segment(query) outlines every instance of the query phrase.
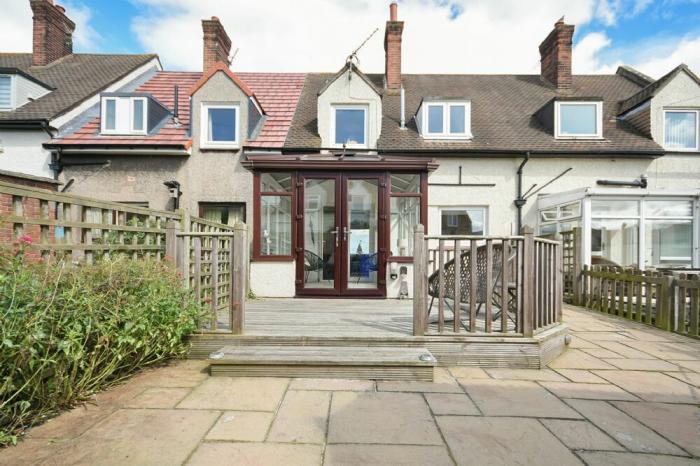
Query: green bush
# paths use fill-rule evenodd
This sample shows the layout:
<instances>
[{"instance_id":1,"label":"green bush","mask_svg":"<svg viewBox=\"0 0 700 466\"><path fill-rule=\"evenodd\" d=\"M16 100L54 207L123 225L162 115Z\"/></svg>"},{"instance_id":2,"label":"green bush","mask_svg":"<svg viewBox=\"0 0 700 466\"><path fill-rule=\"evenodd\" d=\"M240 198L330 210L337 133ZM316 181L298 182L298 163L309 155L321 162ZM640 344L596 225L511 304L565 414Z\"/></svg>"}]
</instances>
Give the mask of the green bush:
<instances>
[{"instance_id":1,"label":"green bush","mask_svg":"<svg viewBox=\"0 0 700 466\"><path fill-rule=\"evenodd\" d=\"M188 349L185 337L196 329L201 310L191 294L184 290L175 272L169 265L152 260L134 261L124 258L102 261L92 266L66 267L63 262L45 263L26 263L21 256L0 251L0 445L16 442L18 435L25 429L87 398L92 394L122 380L145 366L185 355Z\"/></svg>"}]
</instances>

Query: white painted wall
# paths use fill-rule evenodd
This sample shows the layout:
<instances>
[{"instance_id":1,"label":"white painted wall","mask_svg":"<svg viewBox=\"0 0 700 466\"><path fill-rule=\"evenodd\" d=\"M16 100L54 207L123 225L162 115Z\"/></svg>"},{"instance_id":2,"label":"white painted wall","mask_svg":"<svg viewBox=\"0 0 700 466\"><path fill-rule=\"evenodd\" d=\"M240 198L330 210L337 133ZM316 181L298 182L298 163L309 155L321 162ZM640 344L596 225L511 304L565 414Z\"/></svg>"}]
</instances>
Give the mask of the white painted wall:
<instances>
[{"instance_id":1,"label":"white painted wall","mask_svg":"<svg viewBox=\"0 0 700 466\"><path fill-rule=\"evenodd\" d=\"M286 261L284 262L251 262L250 267L250 289L257 297L294 297L295 293L295 261Z\"/></svg>"},{"instance_id":2,"label":"white painted wall","mask_svg":"<svg viewBox=\"0 0 700 466\"><path fill-rule=\"evenodd\" d=\"M388 263L386 270L387 298L391 298L395 299L400 297L400 289L402 278L400 273L395 280L391 278L391 263ZM413 265L409 263L397 263L399 269L404 265L407 269L406 279L408 287L409 298L413 298Z\"/></svg>"},{"instance_id":3,"label":"white painted wall","mask_svg":"<svg viewBox=\"0 0 700 466\"><path fill-rule=\"evenodd\" d=\"M321 137L323 147L330 147L334 145L334 137L332 133L332 106L345 104L352 105L368 105L368 131L367 142L369 148L376 148L376 143L381 131L382 121L382 113L381 98L370 85L354 72L352 78L348 80L348 70L338 78L318 97L317 106L319 136Z\"/></svg>"},{"instance_id":4,"label":"white painted wall","mask_svg":"<svg viewBox=\"0 0 700 466\"><path fill-rule=\"evenodd\" d=\"M5 130L0 130L0 170L10 171L48 178L53 178L53 172L49 169L50 157L50 152L43 148L43 143L48 142L49 138L47 133L41 130L27 130L23 131Z\"/></svg>"},{"instance_id":5,"label":"white painted wall","mask_svg":"<svg viewBox=\"0 0 700 466\"><path fill-rule=\"evenodd\" d=\"M663 87L651 101L651 130L653 139L659 144L663 146L663 129L664 121L663 108L674 108L683 109L700 107L700 85L687 74L685 72L681 72L670 82Z\"/></svg>"}]
</instances>

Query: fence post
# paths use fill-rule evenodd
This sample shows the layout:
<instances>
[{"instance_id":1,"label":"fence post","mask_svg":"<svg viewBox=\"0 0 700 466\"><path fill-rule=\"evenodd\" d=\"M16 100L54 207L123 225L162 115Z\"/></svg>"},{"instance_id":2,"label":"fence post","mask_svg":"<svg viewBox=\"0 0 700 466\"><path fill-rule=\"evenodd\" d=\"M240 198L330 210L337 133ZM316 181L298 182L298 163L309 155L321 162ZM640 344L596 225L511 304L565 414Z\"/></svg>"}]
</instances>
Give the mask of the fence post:
<instances>
[{"instance_id":1,"label":"fence post","mask_svg":"<svg viewBox=\"0 0 700 466\"><path fill-rule=\"evenodd\" d=\"M245 309L247 293L248 261L248 253L249 249L247 237L247 227L243 222L238 222L233 226L234 234L231 242L230 267L231 274L230 305L230 320L231 332L235 334L243 334L245 326Z\"/></svg>"},{"instance_id":2,"label":"fence post","mask_svg":"<svg viewBox=\"0 0 700 466\"><path fill-rule=\"evenodd\" d=\"M663 278L661 298L660 306L657 303L657 307L661 308L660 321L659 323L658 308L657 311L657 326L665 330L670 331L672 326L671 324L673 320L673 310L674 298L673 294L674 290L673 283L674 285L674 277L671 275L664 275Z\"/></svg>"},{"instance_id":3,"label":"fence post","mask_svg":"<svg viewBox=\"0 0 700 466\"><path fill-rule=\"evenodd\" d=\"M582 274L582 261L581 257L582 253L582 229L578 227L573 228L572 274L573 304L577 305L581 305L582 301L582 283L583 279Z\"/></svg>"},{"instance_id":4,"label":"fence post","mask_svg":"<svg viewBox=\"0 0 700 466\"><path fill-rule=\"evenodd\" d=\"M421 336L425 334L427 318L428 283L427 266L424 235L424 227L421 223L415 226L414 239L413 276L413 336Z\"/></svg>"},{"instance_id":5,"label":"fence post","mask_svg":"<svg viewBox=\"0 0 700 466\"><path fill-rule=\"evenodd\" d=\"M556 233L555 240L559 242L555 247L555 269L554 273L555 281L555 297L554 295L555 303L555 322L562 323L563 289L564 280L563 259L563 239L561 234Z\"/></svg>"},{"instance_id":6,"label":"fence post","mask_svg":"<svg viewBox=\"0 0 700 466\"><path fill-rule=\"evenodd\" d=\"M534 230L528 226L524 226L520 232L524 238L523 243L523 298L522 300L523 314L522 318L523 322L523 336L528 337L533 337L533 328L535 308L535 291L534 284L535 280L534 243Z\"/></svg>"},{"instance_id":7,"label":"fence post","mask_svg":"<svg viewBox=\"0 0 700 466\"><path fill-rule=\"evenodd\" d=\"M70 209L70 220L74 222L83 222L83 206L78 204L71 204ZM78 246L83 243L83 229L79 227L71 227L71 238L73 245ZM71 252L72 262L76 263L81 262L84 258L84 251L79 249L73 249Z\"/></svg>"},{"instance_id":8,"label":"fence post","mask_svg":"<svg viewBox=\"0 0 700 466\"><path fill-rule=\"evenodd\" d=\"M176 259L177 253L177 238L176 233L178 224L173 220L169 220L166 225L165 243L166 249L166 259L174 263Z\"/></svg>"}]
</instances>

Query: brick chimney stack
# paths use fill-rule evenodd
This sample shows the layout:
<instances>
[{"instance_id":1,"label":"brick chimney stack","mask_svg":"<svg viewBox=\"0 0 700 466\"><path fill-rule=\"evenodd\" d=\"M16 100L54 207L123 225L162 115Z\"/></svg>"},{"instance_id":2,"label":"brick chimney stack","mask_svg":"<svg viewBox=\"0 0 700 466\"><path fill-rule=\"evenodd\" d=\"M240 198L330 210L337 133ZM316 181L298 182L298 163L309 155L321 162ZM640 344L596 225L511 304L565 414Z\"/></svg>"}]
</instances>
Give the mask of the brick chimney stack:
<instances>
[{"instance_id":1,"label":"brick chimney stack","mask_svg":"<svg viewBox=\"0 0 700 466\"><path fill-rule=\"evenodd\" d=\"M572 40L574 32L574 26L565 24L563 16L560 20L555 23L554 28L547 37L540 45L539 48L541 59L541 77L551 83L559 90L569 90L572 86Z\"/></svg>"},{"instance_id":2,"label":"brick chimney stack","mask_svg":"<svg viewBox=\"0 0 700 466\"><path fill-rule=\"evenodd\" d=\"M398 91L401 87L401 65L402 55L401 51L402 39L402 34L404 25L403 21L398 21L398 14L397 12L398 6L396 2L392 2L390 6L390 18L386 25L384 45L385 51L385 87L391 91Z\"/></svg>"},{"instance_id":3,"label":"brick chimney stack","mask_svg":"<svg viewBox=\"0 0 700 466\"><path fill-rule=\"evenodd\" d=\"M65 10L62 6L54 4L53 0L30 0L30 6L33 12L33 66L43 66L49 64L58 59L73 53L73 47L72 34L75 29L75 23L66 16Z\"/></svg>"},{"instance_id":4,"label":"brick chimney stack","mask_svg":"<svg viewBox=\"0 0 700 466\"><path fill-rule=\"evenodd\" d=\"M225 30L218 17L212 16L210 20L202 20L203 36L203 72L206 73L220 62L224 63L228 66L231 47L232 42Z\"/></svg>"}]
</instances>

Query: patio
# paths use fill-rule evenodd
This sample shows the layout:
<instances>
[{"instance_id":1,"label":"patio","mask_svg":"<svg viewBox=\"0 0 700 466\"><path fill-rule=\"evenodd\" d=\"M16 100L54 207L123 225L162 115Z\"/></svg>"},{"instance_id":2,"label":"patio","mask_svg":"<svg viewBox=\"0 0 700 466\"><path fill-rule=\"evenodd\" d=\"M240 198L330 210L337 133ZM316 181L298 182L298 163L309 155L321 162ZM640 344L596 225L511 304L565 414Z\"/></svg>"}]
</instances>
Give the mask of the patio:
<instances>
[{"instance_id":1,"label":"patio","mask_svg":"<svg viewBox=\"0 0 700 466\"><path fill-rule=\"evenodd\" d=\"M572 341L567 352L542 370L453 367L436 369L436 383L308 379L250 378L209 378L204 361L181 361L142 373L126 383L96 396L94 404L78 407L30 431L27 438L16 447L0 451L0 464L234 464L238 465L389 464L498 464L681 465L698 464L700 453L700 342L609 316L567 307L563 319L571 326Z\"/></svg>"}]
</instances>

